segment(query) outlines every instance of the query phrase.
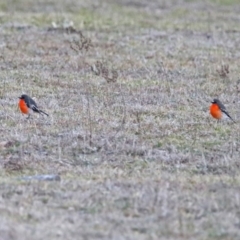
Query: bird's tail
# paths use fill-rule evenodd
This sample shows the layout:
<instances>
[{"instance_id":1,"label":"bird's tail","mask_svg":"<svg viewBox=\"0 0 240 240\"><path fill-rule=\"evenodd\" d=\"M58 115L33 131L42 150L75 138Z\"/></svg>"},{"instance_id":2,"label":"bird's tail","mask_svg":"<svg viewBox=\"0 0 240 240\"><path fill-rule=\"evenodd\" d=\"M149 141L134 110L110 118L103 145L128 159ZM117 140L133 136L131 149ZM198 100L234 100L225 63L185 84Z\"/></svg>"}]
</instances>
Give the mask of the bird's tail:
<instances>
[{"instance_id":1,"label":"bird's tail","mask_svg":"<svg viewBox=\"0 0 240 240\"><path fill-rule=\"evenodd\" d=\"M234 123L236 123L228 113L229 112L223 111Z\"/></svg>"},{"instance_id":2,"label":"bird's tail","mask_svg":"<svg viewBox=\"0 0 240 240\"><path fill-rule=\"evenodd\" d=\"M45 114L46 116L50 116L48 114L41 110L39 110L39 112Z\"/></svg>"}]
</instances>

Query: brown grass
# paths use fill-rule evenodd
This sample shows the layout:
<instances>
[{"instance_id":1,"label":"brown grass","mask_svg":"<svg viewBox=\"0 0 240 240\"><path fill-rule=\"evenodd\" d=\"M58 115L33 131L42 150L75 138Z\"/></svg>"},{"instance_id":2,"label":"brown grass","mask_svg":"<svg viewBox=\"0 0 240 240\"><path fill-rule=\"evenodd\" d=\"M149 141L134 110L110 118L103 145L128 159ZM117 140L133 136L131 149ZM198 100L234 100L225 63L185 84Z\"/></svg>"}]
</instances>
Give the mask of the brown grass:
<instances>
[{"instance_id":1,"label":"brown grass","mask_svg":"<svg viewBox=\"0 0 240 240\"><path fill-rule=\"evenodd\" d=\"M240 112L239 89L239 27L237 23L240 6L237 1L183 1L99 1L34 1L23 0L0 3L1 12L0 61L1 72L0 105L1 132L0 141L0 210L1 214L0 239L240 239L240 199L239 126ZM23 93L29 94L50 117L33 114L29 120L21 115L17 107L18 96ZM236 123L226 120L217 122L209 116L208 107L213 97L218 97L225 105ZM21 176L58 174L62 181L26 181Z\"/></svg>"}]
</instances>

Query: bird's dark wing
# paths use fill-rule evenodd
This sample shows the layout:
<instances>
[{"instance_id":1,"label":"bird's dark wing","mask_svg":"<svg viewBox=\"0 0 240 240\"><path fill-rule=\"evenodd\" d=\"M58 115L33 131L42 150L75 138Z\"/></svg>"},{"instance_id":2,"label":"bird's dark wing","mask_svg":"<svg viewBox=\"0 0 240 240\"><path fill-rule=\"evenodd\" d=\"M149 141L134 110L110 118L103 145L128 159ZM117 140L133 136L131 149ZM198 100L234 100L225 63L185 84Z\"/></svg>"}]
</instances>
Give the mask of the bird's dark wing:
<instances>
[{"instance_id":1,"label":"bird's dark wing","mask_svg":"<svg viewBox=\"0 0 240 240\"><path fill-rule=\"evenodd\" d=\"M25 96L25 101L28 107L29 108L33 110L35 112L42 114L42 113L48 116L49 116L48 114L43 111L39 109L35 101L31 98L29 96Z\"/></svg>"},{"instance_id":2,"label":"bird's dark wing","mask_svg":"<svg viewBox=\"0 0 240 240\"><path fill-rule=\"evenodd\" d=\"M217 99L215 100L217 104L219 107L223 112L227 110L226 109L225 107L220 100Z\"/></svg>"},{"instance_id":3,"label":"bird's dark wing","mask_svg":"<svg viewBox=\"0 0 240 240\"><path fill-rule=\"evenodd\" d=\"M221 101L217 99L215 99L216 102L219 107L223 113L224 113L235 123L236 123L232 118L227 111L225 106L221 103Z\"/></svg>"},{"instance_id":4,"label":"bird's dark wing","mask_svg":"<svg viewBox=\"0 0 240 240\"><path fill-rule=\"evenodd\" d=\"M40 112L40 111L36 105L32 104L31 106L30 104L30 108L35 112L41 113Z\"/></svg>"},{"instance_id":5,"label":"bird's dark wing","mask_svg":"<svg viewBox=\"0 0 240 240\"><path fill-rule=\"evenodd\" d=\"M28 107L29 108L33 109L34 107L37 108L37 105L35 101L28 96L26 96L25 99L25 101Z\"/></svg>"}]
</instances>

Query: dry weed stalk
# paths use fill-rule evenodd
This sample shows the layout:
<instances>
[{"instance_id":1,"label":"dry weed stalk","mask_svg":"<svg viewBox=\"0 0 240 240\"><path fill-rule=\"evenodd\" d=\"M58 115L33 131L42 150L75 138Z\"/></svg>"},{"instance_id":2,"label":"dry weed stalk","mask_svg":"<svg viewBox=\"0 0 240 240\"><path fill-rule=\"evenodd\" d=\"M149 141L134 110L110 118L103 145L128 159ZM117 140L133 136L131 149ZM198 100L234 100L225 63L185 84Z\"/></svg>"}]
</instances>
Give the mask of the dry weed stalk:
<instances>
[{"instance_id":1,"label":"dry weed stalk","mask_svg":"<svg viewBox=\"0 0 240 240\"><path fill-rule=\"evenodd\" d=\"M81 32L80 30L76 30L72 25L64 26L57 26L56 23L52 23L52 26L47 29L48 32L57 32L71 34L75 33L79 33Z\"/></svg>"},{"instance_id":2,"label":"dry weed stalk","mask_svg":"<svg viewBox=\"0 0 240 240\"><path fill-rule=\"evenodd\" d=\"M238 81L237 79L236 87L236 91L238 95L240 92L240 79Z\"/></svg>"},{"instance_id":3,"label":"dry weed stalk","mask_svg":"<svg viewBox=\"0 0 240 240\"><path fill-rule=\"evenodd\" d=\"M87 111L89 126L89 144L91 147L93 142L92 139L93 131L92 124L91 109L90 101L89 96L89 94L87 94Z\"/></svg>"},{"instance_id":4,"label":"dry weed stalk","mask_svg":"<svg viewBox=\"0 0 240 240\"><path fill-rule=\"evenodd\" d=\"M91 69L93 73L98 76L103 76L101 77L105 78L108 83L112 82L116 82L118 77L118 72L114 69L110 69L110 70L105 66L103 65L105 64L99 61L98 61L93 65L92 64Z\"/></svg>"},{"instance_id":5,"label":"dry weed stalk","mask_svg":"<svg viewBox=\"0 0 240 240\"><path fill-rule=\"evenodd\" d=\"M134 111L133 113L136 118L137 126L138 128L138 132L136 133L141 134L142 133L141 128L142 128L141 125L141 112L139 111Z\"/></svg>"},{"instance_id":6,"label":"dry weed stalk","mask_svg":"<svg viewBox=\"0 0 240 240\"><path fill-rule=\"evenodd\" d=\"M3 166L6 171L9 172L18 171L22 171L24 168L24 164L20 161L17 159L10 159L6 162L5 162Z\"/></svg>"},{"instance_id":7,"label":"dry weed stalk","mask_svg":"<svg viewBox=\"0 0 240 240\"><path fill-rule=\"evenodd\" d=\"M220 77L227 77L229 73L229 65L227 64L222 64L220 68L221 69L218 69L216 70Z\"/></svg>"},{"instance_id":8,"label":"dry weed stalk","mask_svg":"<svg viewBox=\"0 0 240 240\"><path fill-rule=\"evenodd\" d=\"M77 31L78 34L80 38L80 40L78 40L74 39L71 43L70 41L70 48L76 52L77 53L82 52L80 51L84 50L87 52L92 46L93 48L93 46L92 42L90 38L85 37L81 31Z\"/></svg>"}]
</instances>

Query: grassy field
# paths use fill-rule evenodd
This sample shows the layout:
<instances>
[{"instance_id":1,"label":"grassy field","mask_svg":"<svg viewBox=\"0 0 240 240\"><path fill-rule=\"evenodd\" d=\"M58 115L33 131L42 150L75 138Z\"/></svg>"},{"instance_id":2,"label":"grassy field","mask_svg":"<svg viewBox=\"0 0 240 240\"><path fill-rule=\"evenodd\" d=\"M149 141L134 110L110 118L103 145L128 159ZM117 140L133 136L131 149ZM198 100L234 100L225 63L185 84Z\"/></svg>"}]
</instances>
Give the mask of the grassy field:
<instances>
[{"instance_id":1,"label":"grassy field","mask_svg":"<svg viewBox=\"0 0 240 240\"><path fill-rule=\"evenodd\" d=\"M0 79L1 128L0 145L0 240L31 239L188 239L201 240L240 239L240 67L240 32L239 17L240 5L238 0L198 0L158 1L122 0L82 1L13 0L0 2ZM28 120L20 112L17 105L19 95L26 93L35 99L40 108L48 113L49 117L32 114ZM218 122L209 116L209 104L216 96L221 100L237 123L226 120ZM27 181L21 177L55 173L60 176L61 181Z\"/></svg>"}]
</instances>

